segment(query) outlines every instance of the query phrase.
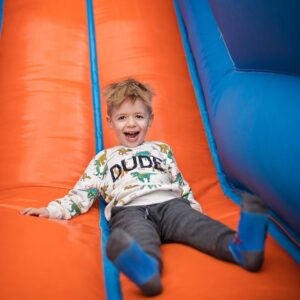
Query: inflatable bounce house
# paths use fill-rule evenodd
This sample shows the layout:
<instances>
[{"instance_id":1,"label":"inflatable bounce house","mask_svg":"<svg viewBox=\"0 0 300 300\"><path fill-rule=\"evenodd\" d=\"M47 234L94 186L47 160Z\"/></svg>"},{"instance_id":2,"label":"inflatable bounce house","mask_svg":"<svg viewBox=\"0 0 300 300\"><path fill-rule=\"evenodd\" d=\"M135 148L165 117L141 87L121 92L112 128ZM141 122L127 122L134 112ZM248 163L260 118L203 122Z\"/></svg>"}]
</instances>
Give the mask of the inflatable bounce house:
<instances>
[{"instance_id":1,"label":"inflatable bounce house","mask_svg":"<svg viewBox=\"0 0 300 300\"><path fill-rule=\"evenodd\" d=\"M157 299L206 299L237 299L292 300L300 298L300 126L300 2L296 0L225 0L86 0L1 0L0 81L0 166L0 300L64 299L93 300L143 299L142 293L124 276L119 274L107 258L104 250L110 229L103 215L104 201L100 199L88 213L66 221L23 216L18 213L23 207L40 207L68 192L76 182L95 153L116 143L114 135L105 122L106 110L102 90L109 83L130 77L136 78L152 85L156 92L154 103L155 120L148 139L165 141L172 146L180 168L207 214L236 229L239 216L240 191L249 191L261 197L267 206L270 223L263 268L259 273L248 272L236 265L221 261L179 243L162 245L164 268L162 276L164 291Z\"/></svg>"}]
</instances>

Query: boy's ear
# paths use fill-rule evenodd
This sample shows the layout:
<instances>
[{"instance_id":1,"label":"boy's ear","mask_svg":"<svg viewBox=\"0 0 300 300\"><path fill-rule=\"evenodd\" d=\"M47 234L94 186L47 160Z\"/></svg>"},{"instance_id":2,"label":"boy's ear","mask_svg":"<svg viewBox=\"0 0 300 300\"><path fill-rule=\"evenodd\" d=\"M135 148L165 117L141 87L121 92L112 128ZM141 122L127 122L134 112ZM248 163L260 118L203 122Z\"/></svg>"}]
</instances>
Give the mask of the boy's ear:
<instances>
[{"instance_id":1,"label":"boy's ear","mask_svg":"<svg viewBox=\"0 0 300 300\"><path fill-rule=\"evenodd\" d=\"M112 128L112 121L110 116L108 115L107 114L106 119L110 127Z\"/></svg>"},{"instance_id":2,"label":"boy's ear","mask_svg":"<svg viewBox=\"0 0 300 300\"><path fill-rule=\"evenodd\" d=\"M149 119L149 128L151 126L154 118L154 114L152 112Z\"/></svg>"}]
</instances>

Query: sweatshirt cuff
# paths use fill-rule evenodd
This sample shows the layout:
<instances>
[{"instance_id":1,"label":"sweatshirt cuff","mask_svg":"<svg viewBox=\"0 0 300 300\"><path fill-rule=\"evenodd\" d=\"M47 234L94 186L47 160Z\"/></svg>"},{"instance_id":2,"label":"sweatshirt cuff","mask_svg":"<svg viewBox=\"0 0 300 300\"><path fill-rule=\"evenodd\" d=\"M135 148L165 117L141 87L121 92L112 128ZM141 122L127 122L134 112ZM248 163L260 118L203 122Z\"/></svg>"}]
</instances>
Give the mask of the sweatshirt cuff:
<instances>
[{"instance_id":1,"label":"sweatshirt cuff","mask_svg":"<svg viewBox=\"0 0 300 300\"><path fill-rule=\"evenodd\" d=\"M53 201L52 203L51 201L47 207L49 214L49 218L54 219L63 219L63 214L61 210L61 208L58 203L57 203Z\"/></svg>"}]
</instances>

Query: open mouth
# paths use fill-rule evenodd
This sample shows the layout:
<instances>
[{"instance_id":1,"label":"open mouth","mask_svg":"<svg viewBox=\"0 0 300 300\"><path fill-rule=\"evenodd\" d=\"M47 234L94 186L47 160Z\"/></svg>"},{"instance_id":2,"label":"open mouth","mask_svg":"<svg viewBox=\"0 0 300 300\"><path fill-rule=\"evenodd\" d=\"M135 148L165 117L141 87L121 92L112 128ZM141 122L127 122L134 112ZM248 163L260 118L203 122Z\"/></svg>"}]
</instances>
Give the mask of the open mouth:
<instances>
[{"instance_id":1,"label":"open mouth","mask_svg":"<svg viewBox=\"0 0 300 300\"><path fill-rule=\"evenodd\" d=\"M137 138L139 134L139 131L134 131L136 132L124 132L125 135L127 139L132 140L133 140Z\"/></svg>"}]
</instances>

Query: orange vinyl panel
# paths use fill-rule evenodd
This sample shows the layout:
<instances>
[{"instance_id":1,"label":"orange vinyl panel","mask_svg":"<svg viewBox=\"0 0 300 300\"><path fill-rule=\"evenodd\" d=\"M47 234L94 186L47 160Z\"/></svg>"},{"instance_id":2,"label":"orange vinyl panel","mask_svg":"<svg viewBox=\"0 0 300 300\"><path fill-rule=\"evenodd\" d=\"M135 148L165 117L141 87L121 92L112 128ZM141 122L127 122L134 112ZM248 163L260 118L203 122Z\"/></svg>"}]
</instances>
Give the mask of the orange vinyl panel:
<instances>
[{"instance_id":1,"label":"orange vinyl panel","mask_svg":"<svg viewBox=\"0 0 300 300\"><path fill-rule=\"evenodd\" d=\"M44 206L51 200L64 195L76 182L95 153L94 130L91 94L90 69L85 1L62 0L58 2L50 0L14 0L5 2L3 31L0 43L0 97L1 101L0 118L0 240L0 298L4 300L51 299L105 299L105 294L100 245L99 215L96 203L90 213L68 221L59 221L20 216L19 210L24 207L37 207Z\"/></svg>"},{"instance_id":2,"label":"orange vinyl panel","mask_svg":"<svg viewBox=\"0 0 300 300\"><path fill-rule=\"evenodd\" d=\"M195 194L208 214L236 228L239 212L238 207L224 196L220 187L209 151L206 138L189 75L173 6L173 0L118 0L112 1L94 0L94 7L101 88L109 83L129 77L133 77L151 84L155 89L157 95L153 100L155 119L149 135L149 140L162 140L172 145L175 156L184 176L191 185ZM164 293L154 299L183 299L187 300L202 299L279 299L298 299L300 290L298 282L300 273L299 266L269 237L267 243L265 264L261 272L256 274L250 273L235 265L217 260L188 247L176 244L164 245L162 249L164 264L163 277ZM131 300L144 298L137 289L125 276L120 277L125 300ZM116 142L113 133L104 121L105 146L113 146ZM103 119L105 120L105 109L103 109Z\"/></svg>"}]
</instances>

